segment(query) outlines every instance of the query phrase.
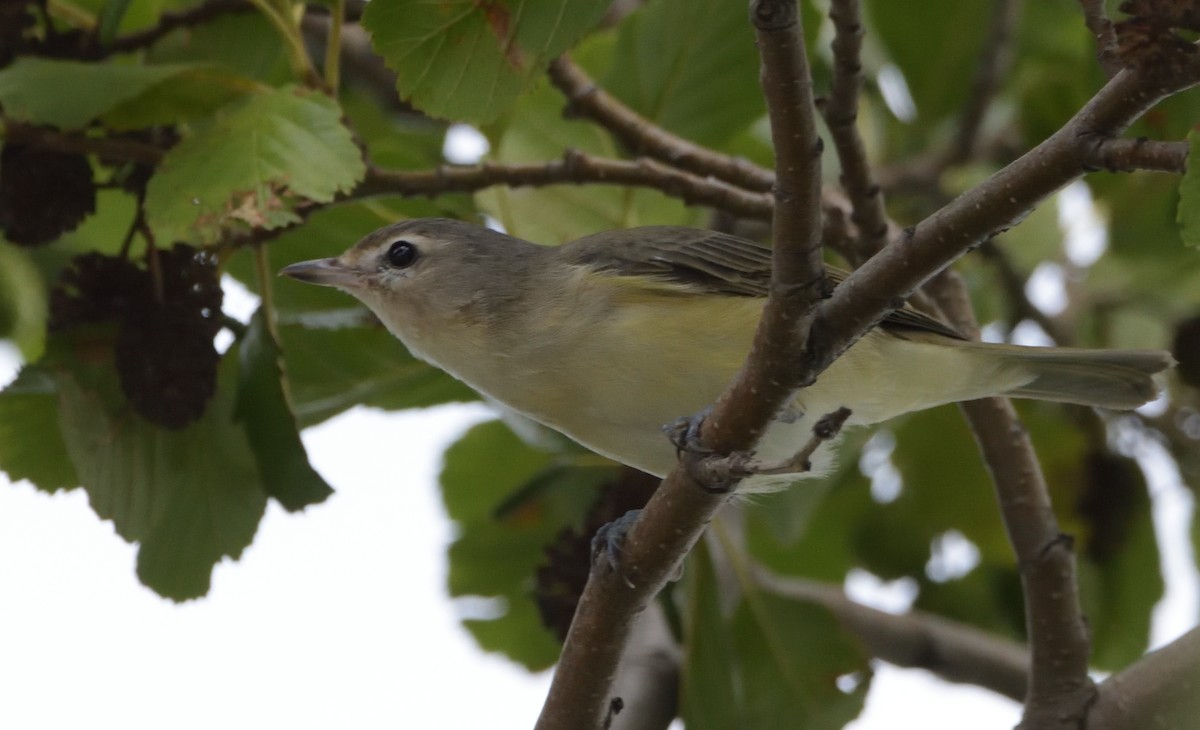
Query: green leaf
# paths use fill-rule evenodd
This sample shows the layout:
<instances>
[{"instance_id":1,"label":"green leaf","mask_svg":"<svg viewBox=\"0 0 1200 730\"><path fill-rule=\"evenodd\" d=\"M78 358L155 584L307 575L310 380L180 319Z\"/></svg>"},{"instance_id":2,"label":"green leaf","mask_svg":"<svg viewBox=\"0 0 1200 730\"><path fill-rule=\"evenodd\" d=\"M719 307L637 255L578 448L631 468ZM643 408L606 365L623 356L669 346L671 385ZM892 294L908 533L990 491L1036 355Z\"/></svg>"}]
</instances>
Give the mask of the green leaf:
<instances>
[{"instance_id":1,"label":"green leaf","mask_svg":"<svg viewBox=\"0 0 1200 730\"><path fill-rule=\"evenodd\" d=\"M738 661L721 607L721 595L707 541L701 540L688 558L685 574L687 603L684 615L684 656L681 666L680 707L683 720L688 730L724 730L740 727L742 708L739 687L735 684Z\"/></svg>"},{"instance_id":2,"label":"green leaf","mask_svg":"<svg viewBox=\"0 0 1200 730\"><path fill-rule=\"evenodd\" d=\"M493 0L484 4L473 0L443 0L434 4L420 0L385 0L367 5L362 24L371 33L374 49L396 73L399 94L431 116L480 123L496 119L543 73L549 61L568 49L593 28L609 5L608 0Z\"/></svg>"},{"instance_id":3,"label":"green leaf","mask_svg":"<svg viewBox=\"0 0 1200 730\"><path fill-rule=\"evenodd\" d=\"M1181 238L1186 245L1195 248L1200 247L1200 162L1199 155L1189 154L1185 172L1179 184L1179 198L1177 220L1179 224ZM1200 137L1200 132L1193 130L1188 133L1189 148L1194 149Z\"/></svg>"},{"instance_id":4,"label":"green leaf","mask_svg":"<svg viewBox=\"0 0 1200 730\"><path fill-rule=\"evenodd\" d=\"M305 447L301 441L285 388L285 380L280 358L280 350L267 325L267 314L261 307L251 319L249 327L239 346L240 374L234 418L243 424L255 457L264 490L290 512L325 500L334 491L310 465Z\"/></svg>"},{"instance_id":5,"label":"green leaf","mask_svg":"<svg viewBox=\"0 0 1200 730\"><path fill-rule=\"evenodd\" d=\"M108 45L115 37L132 0L107 0L101 10L98 21L97 35L102 45Z\"/></svg>"},{"instance_id":6,"label":"green leaf","mask_svg":"<svg viewBox=\"0 0 1200 730\"><path fill-rule=\"evenodd\" d=\"M849 569L861 563L856 551L857 526L878 506L872 501L869 481L858 468L857 445L840 448L839 469L825 480L798 483L780 495L765 495L746 507L747 521L746 540L749 553L765 567L780 574L799 575L840 583ZM847 441L857 440L852 431ZM788 526L789 519L795 522L795 526Z\"/></svg>"},{"instance_id":7,"label":"green leaf","mask_svg":"<svg viewBox=\"0 0 1200 730\"><path fill-rule=\"evenodd\" d=\"M868 0L864 4L868 36L877 39L903 74L913 98L921 125L917 131L930 132L936 120L958 112L967 97L990 22L990 4L957 0L926 0L917 12L912 5L885 0Z\"/></svg>"},{"instance_id":8,"label":"green leaf","mask_svg":"<svg viewBox=\"0 0 1200 730\"><path fill-rule=\"evenodd\" d=\"M449 589L452 596L481 596L494 600L500 611L487 619L470 619L463 622L484 649L503 653L532 670L548 667L558 656L558 645L549 631L541 626L532 596L536 568L544 562L544 548L563 528L577 523L593 499L597 486L613 478L611 468L576 467L563 457L530 448L498 420L476 426L447 450L441 480L443 498L449 515L456 523L458 536L449 549ZM524 498L514 506L511 497L519 493ZM528 486L537 481L537 490Z\"/></svg>"},{"instance_id":9,"label":"green leaf","mask_svg":"<svg viewBox=\"0 0 1200 730\"><path fill-rule=\"evenodd\" d=\"M178 29L158 41L147 53L147 59L154 63L202 63L218 65L271 86L282 86L293 78L281 35L264 14L255 12L218 15L201 24Z\"/></svg>"},{"instance_id":10,"label":"green leaf","mask_svg":"<svg viewBox=\"0 0 1200 730\"><path fill-rule=\"evenodd\" d=\"M305 326L304 321L312 322L314 318L281 322L280 332L293 405L302 427L311 426L356 405L364 405L390 410L425 407L442 403L477 400L478 396L468 387L444 372L414 358L382 325L338 326L335 313L326 326ZM359 317L366 314L365 310L352 309L344 314Z\"/></svg>"},{"instance_id":11,"label":"green leaf","mask_svg":"<svg viewBox=\"0 0 1200 730\"><path fill-rule=\"evenodd\" d=\"M723 0L661 0L648 4L621 23L613 65L604 82L604 87L644 116L674 132L704 145L721 144L765 112L765 104L757 81L760 62L745 4Z\"/></svg>"},{"instance_id":12,"label":"green leaf","mask_svg":"<svg viewBox=\"0 0 1200 730\"><path fill-rule=\"evenodd\" d=\"M1081 530L1079 570L1081 593L1093 643L1092 663L1099 668L1115 672L1140 657L1148 648L1153 609L1163 594L1164 588L1147 484L1139 465L1131 458L1105 452L1090 454L1087 487L1078 509L1087 528Z\"/></svg>"},{"instance_id":13,"label":"green leaf","mask_svg":"<svg viewBox=\"0 0 1200 730\"><path fill-rule=\"evenodd\" d=\"M39 357L44 346L47 311L47 291L32 257L26 249L0 242L0 338L11 339L21 351L26 361L34 361Z\"/></svg>"},{"instance_id":14,"label":"green leaf","mask_svg":"<svg viewBox=\"0 0 1200 730\"><path fill-rule=\"evenodd\" d=\"M149 87L141 94L115 105L103 115L102 120L109 127L117 130L136 129L162 125L177 124L203 118L237 99L263 89L259 83L227 69L201 66L184 68L167 80Z\"/></svg>"},{"instance_id":15,"label":"green leaf","mask_svg":"<svg viewBox=\"0 0 1200 730\"><path fill-rule=\"evenodd\" d=\"M199 89L203 82L228 81L235 77L227 73L219 77L194 65L145 66L110 63L104 64L22 57L0 72L0 103L7 115L17 120L69 129L79 128L161 85L183 78L188 87L194 90ZM159 110L159 117L169 122L178 119Z\"/></svg>"},{"instance_id":16,"label":"green leaf","mask_svg":"<svg viewBox=\"0 0 1200 730\"><path fill-rule=\"evenodd\" d=\"M56 387L53 375L44 369L34 366L26 366L12 383L0 393L0 467L12 481L28 480L40 489L49 492L77 487L79 483L60 430Z\"/></svg>"},{"instance_id":17,"label":"green leaf","mask_svg":"<svg viewBox=\"0 0 1200 730\"><path fill-rule=\"evenodd\" d=\"M209 127L189 137L170 150L147 186L146 205L147 221L161 240L198 238L206 241L218 239L223 228L237 222L261 229L271 229L299 221L291 205L299 200L331 202L337 193L349 191L363 176L366 168L348 130L341 124L339 107L324 95L291 87L253 95L223 111Z\"/></svg>"},{"instance_id":18,"label":"green leaf","mask_svg":"<svg viewBox=\"0 0 1200 730\"><path fill-rule=\"evenodd\" d=\"M859 715L865 702L870 676L868 657L842 630L834 616L822 606L794 601L771 593L755 591L747 594L731 619L729 629L738 663L742 693L743 715L736 726L743 728L762 728L801 727L811 730L838 729ZM851 691L843 692L837 685L838 677L852 675L857 682Z\"/></svg>"},{"instance_id":19,"label":"green leaf","mask_svg":"<svg viewBox=\"0 0 1200 730\"><path fill-rule=\"evenodd\" d=\"M209 589L212 567L224 557L237 558L253 538L267 502L245 432L234 420L237 355L222 362L217 392L201 419L179 432L156 427L130 411L123 403L113 404L117 386L112 361L77 362L56 369L59 398L59 420L67 450L95 511L102 519L111 519L118 534L128 540L141 542L136 570L143 583L163 596L180 601L204 595Z\"/></svg>"}]
</instances>

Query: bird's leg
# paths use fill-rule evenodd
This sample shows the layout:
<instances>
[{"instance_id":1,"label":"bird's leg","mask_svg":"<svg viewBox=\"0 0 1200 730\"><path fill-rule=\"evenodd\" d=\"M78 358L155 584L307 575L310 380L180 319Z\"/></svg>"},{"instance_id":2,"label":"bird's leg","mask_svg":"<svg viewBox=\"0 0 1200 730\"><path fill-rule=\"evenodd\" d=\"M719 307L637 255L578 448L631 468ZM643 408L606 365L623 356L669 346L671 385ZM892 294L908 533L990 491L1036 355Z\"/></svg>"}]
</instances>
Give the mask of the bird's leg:
<instances>
[{"instance_id":1,"label":"bird's leg","mask_svg":"<svg viewBox=\"0 0 1200 730\"><path fill-rule=\"evenodd\" d=\"M849 408L842 407L834 411L824 415L814 424L811 437L803 448L790 457L772 462L752 462L743 466L753 475L777 475L805 473L812 470L810 459L820 445L836 437L848 419L852 412Z\"/></svg>"},{"instance_id":2,"label":"bird's leg","mask_svg":"<svg viewBox=\"0 0 1200 730\"><path fill-rule=\"evenodd\" d=\"M677 458L686 453L702 454L706 455L713 454L712 450L700 444L699 440L704 421L711 413L713 409L711 405L698 412L689 416L683 416L668 424L662 426L662 429L676 449Z\"/></svg>"},{"instance_id":3,"label":"bird's leg","mask_svg":"<svg viewBox=\"0 0 1200 730\"><path fill-rule=\"evenodd\" d=\"M621 547L629 530L636 521L642 510L634 508L615 520L602 525L593 536L591 543L591 552L593 561L604 558L612 571L622 574L623 578L630 587L634 587L621 571L620 560Z\"/></svg>"},{"instance_id":4,"label":"bird's leg","mask_svg":"<svg viewBox=\"0 0 1200 730\"><path fill-rule=\"evenodd\" d=\"M695 414L681 418L662 427L672 444L676 447L677 457L682 461L690 477L705 491L712 494L729 494L741 479L753 473L746 471L746 465L752 462L752 452L735 452L723 457L717 456L713 450L701 444L699 440L704 421L713 412L710 406Z\"/></svg>"}]
</instances>

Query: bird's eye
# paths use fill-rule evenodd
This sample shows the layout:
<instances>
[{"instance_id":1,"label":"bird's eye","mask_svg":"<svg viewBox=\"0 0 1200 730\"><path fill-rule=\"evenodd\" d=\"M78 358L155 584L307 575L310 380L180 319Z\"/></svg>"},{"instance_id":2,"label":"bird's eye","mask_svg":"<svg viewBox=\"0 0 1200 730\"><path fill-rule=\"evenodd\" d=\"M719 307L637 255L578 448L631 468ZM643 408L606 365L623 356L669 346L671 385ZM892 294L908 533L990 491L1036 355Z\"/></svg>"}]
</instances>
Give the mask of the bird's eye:
<instances>
[{"instance_id":1,"label":"bird's eye","mask_svg":"<svg viewBox=\"0 0 1200 730\"><path fill-rule=\"evenodd\" d=\"M397 240L391 244L386 253L386 258L389 264L396 268L406 268L412 265L416 260L418 256L418 249L414 244L406 240Z\"/></svg>"}]
</instances>

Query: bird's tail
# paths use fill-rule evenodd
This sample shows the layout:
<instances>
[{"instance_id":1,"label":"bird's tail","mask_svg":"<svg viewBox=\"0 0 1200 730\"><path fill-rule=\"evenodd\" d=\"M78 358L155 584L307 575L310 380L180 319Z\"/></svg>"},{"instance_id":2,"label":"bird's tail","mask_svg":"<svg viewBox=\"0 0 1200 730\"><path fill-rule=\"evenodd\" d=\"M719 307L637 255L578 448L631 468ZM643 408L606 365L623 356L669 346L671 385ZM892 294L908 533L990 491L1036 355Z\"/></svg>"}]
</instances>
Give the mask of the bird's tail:
<instances>
[{"instance_id":1,"label":"bird's tail","mask_svg":"<svg viewBox=\"0 0 1200 730\"><path fill-rule=\"evenodd\" d=\"M1024 370L1032 376L1029 381L1004 393L1008 397L1027 398L1123 410L1135 408L1155 398L1160 387L1154 376L1175 365L1169 352L1153 350L1092 350L1086 349L1026 347L1011 345L985 345L993 354L1007 360L1010 366Z\"/></svg>"}]
</instances>

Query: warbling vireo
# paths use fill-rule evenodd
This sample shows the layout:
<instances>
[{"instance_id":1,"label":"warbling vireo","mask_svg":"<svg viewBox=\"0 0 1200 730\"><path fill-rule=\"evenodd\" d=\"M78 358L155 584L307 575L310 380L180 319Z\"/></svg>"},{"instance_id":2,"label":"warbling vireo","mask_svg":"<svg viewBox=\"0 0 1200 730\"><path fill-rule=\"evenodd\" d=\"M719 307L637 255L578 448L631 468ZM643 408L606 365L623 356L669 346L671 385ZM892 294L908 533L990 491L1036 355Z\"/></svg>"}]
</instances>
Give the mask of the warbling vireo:
<instances>
[{"instance_id":1,"label":"warbling vireo","mask_svg":"<svg viewBox=\"0 0 1200 730\"><path fill-rule=\"evenodd\" d=\"M291 264L280 273L307 282L336 287L363 301L414 354L467 383L476 390L614 460L663 477L676 463L675 447L662 435L662 426L711 404L729 383L747 355L769 288L771 253L767 247L729 235L689 228L658 226L603 232L557 247L541 246L462 221L417 218L378 229L339 257ZM1173 364L1168 352L1038 348L967 341L946 325L905 306L859 340L782 410L757 447L764 460L787 459L809 439L814 420L843 406L852 410L849 424L874 424L904 413L950 402L999 395L1122 409L1135 408L1155 396L1154 375ZM797 479L796 475L747 479L742 491L771 489Z\"/></svg>"}]
</instances>

